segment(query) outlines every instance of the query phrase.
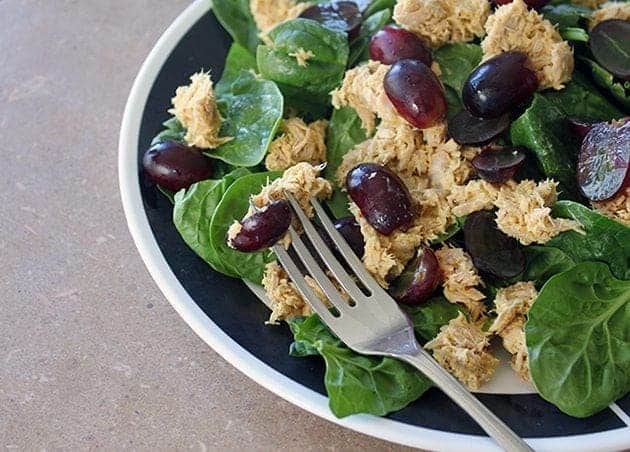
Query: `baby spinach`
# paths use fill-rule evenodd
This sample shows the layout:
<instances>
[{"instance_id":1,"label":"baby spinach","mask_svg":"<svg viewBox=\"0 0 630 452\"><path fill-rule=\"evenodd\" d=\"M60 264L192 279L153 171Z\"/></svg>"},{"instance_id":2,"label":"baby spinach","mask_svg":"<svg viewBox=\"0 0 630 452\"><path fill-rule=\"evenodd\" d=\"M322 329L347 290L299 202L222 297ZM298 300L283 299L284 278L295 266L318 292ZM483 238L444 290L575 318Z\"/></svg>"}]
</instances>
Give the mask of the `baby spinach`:
<instances>
[{"instance_id":1,"label":"baby spinach","mask_svg":"<svg viewBox=\"0 0 630 452\"><path fill-rule=\"evenodd\" d=\"M280 24L270 31L268 37L270 42L266 45L259 46L257 52L257 61L260 72L267 79L276 82L284 94L292 99L309 99L310 103L329 104L329 93L341 83L346 67L349 52L346 34L328 29L313 20L303 19L294 19ZM302 51L311 52L312 56L301 67L296 57L291 55Z\"/></svg>"},{"instance_id":2,"label":"baby spinach","mask_svg":"<svg viewBox=\"0 0 630 452\"><path fill-rule=\"evenodd\" d=\"M335 173L342 162L345 154L351 150L358 144L363 142L368 138L365 131L362 127L362 122L355 110L351 107L345 107L334 110L328 125L326 138L327 152L327 165L325 169L325 177L331 181L336 182Z\"/></svg>"},{"instance_id":3,"label":"baby spinach","mask_svg":"<svg viewBox=\"0 0 630 452\"><path fill-rule=\"evenodd\" d=\"M447 120L449 120L453 117L463 109L463 104L458 93L454 89L449 86L445 86L444 92L447 104Z\"/></svg>"},{"instance_id":4,"label":"baby spinach","mask_svg":"<svg viewBox=\"0 0 630 452\"><path fill-rule=\"evenodd\" d=\"M587 417L603 409L630 390L630 282L616 279L605 264L585 261L565 272L552 277L544 286L529 312L525 329L532 379L541 396L571 416Z\"/></svg>"},{"instance_id":5,"label":"baby spinach","mask_svg":"<svg viewBox=\"0 0 630 452\"><path fill-rule=\"evenodd\" d=\"M289 352L294 356L305 356L318 354L324 359L326 367L324 383L329 397L330 409L338 418L359 413L366 413L382 416L402 408L418 398L433 385L431 381L409 365L393 358L361 355L351 350L330 332L316 314L306 318L296 318L288 321L295 340Z\"/></svg>"},{"instance_id":6,"label":"baby spinach","mask_svg":"<svg viewBox=\"0 0 630 452\"><path fill-rule=\"evenodd\" d=\"M215 94L219 97L229 93L232 85L240 75L241 71L256 71L257 69L255 57L244 47L237 43L233 43L231 46L226 59L224 69L220 80L215 86Z\"/></svg>"},{"instance_id":7,"label":"baby spinach","mask_svg":"<svg viewBox=\"0 0 630 452\"><path fill-rule=\"evenodd\" d=\"M481 61L483 54L481 47L477 44L459 43L448 44L441 47L435 51L433 56L435 61L439 64L441 72L440 78L444 84L453 88L460 96L462 91L464 83L472 71L478 66Z\"/></svg>"},{"instance_id":8,"label":"baby spinach","mask_svg":"<svg viewBox=\"0 0 630 452\"><path fill-rule=\"evenodd\" d=\"M186 130L180 122L176 117L172 117L163 123L164 129L153 138L151 144L152 146L160 142L167 141L174 141L183 142L186 134Z\"/></svg>"},{"instance_id":9,"label":"baby spinach","mask_svg":"<svg viewBox=\"0 0 630 452\"><path fill-rule=\"evenodd\" d=\"M216 158L235 166L249 167L258 165L264 158L270 144L282 119L284 103L282 95L274 82L260 79L248 71L241 71L239 75L231 85L230 90L220 97L219 107L225 120L222 124L220 135L234 138L214 150L207 153L208 157Z\"/></svg>"},{"instance_id":10,"label":"baby spinach","mask_svg":"<svg viewBox=\"0 0 630 452\"><path fill-rule=\"evenodd\" d=\"M547 280L556 274L560 273L569 269L575 265L575 261L567 254L558 248L547 246L529 246L524 249L526 260L526 267L525 271L520 279L526 281L533 281L538 289L542 287Z\"/></svg>"},{"instance_id":11,"label":"baby spinach","mask_svg":"<svg viewBox=\"0 0 630 452\"><path fill-rule=\"evenodd\" d=\"M627 110L630 109L630 81L622 81L615 78L611 73L594 61L583 57L579 59L587 68L590 72L596 84L606 91L622 106Z\"/></svg>"},{"instance_id":12,"label":"baby spinach","mask_svg":"<svg viewBox=\"0 0 630 452\"><path fill-rule=\"evenodd\" d=\"M407 306L404 309L411 319L414 325L414 329L417 335L424 340L428 341L433 339L438 335L440 328L459 315L460 309L457 305L448 301L442 295L429 300L426 302L416 306Z\"/></svg>"},{"instance_id":13,"label":"baby spinach","mask_svg":"<svg viewBox=\"0 0 630 452\"><path fill-rule=\"evenodd\" d=\"M578 27L566 27L559 30L562 38L567 41L579 42L583 42L585 43L589 41L589 36L586 30L582 28Z\"/></svg>"},{"instance_id":14,"label":"baby spinach","mask_svg":"<svg viewBox=\"0 0 630 452\"><path fill-rule=\"evenodd\" d=\"M221 263L223 272L260 284L262 280L265 265L275 259L273 254L270 250L266 250L254 253L242 253L227 246L226 239L228 229L236 220L240 221L247 212L249 208L250 197L260 192L261 188L270 181L280 176L281 172L264 172L246 175L236 180L227 189L217 206L210 222L210 246L214 255L213 259Z\"/></svg>"},{"instance_id":15,"label":"baby spinach","mask_svg":"<svg viewBox=\"0 0 630 452\"><path fill-rule=\"evenodd\" d=\"M380 11L388 9L393 9L396 3L396 0L372 0L369 5L366 9L364 13L364 17L370 16Z\"/></svg>"},{"instance_id":16,"label":"baby spinach","mask_svg":"<svg viewBox=\"0 0 630 452\"><path fill-rule=\"evenodd\" d=\"M448 226L446 230L441 234L433 240L431 242L432 245L441 244L447 241L452 238L461 231L466 220L468 216L463 216L461 217L456 217L455 222Z\"/></svg>"},{"instance_id":17,"label":"baby spinach","mask_svg":"<svg viewBox=\"0 0 630 452\"><path fill-rule=\"evenodd\" d=\"M210 225L212 217L221 199L231 184L239 178L250 173L247 169L241 168L225 175L222 179L201 181L184 190L180 190L174 198L173 221L182 238L192 250L216 270L230 276L238 276L227 266L223 265L222 261L210 243Z\"/></svg>"},{"instance_id":18,"label":"baby spinach","mask_svg":"<svg viewBox=\"0 0 630 452\"><path fill-rule=\"evenodd\" d=\"M558 25L559 28L577 27L585 24L585 23L591 16L592 10L584 6L569 4L545 5L541 10L541 11L545 19L549 20L553 24Z\"/></svg>"},{"instance_id":19,"label":"baby spinach","mask_svg":"<svg viewBox=\"0 0 630 452\"><path fill-rule=\"evenodd\" d=\"M212 9L217 19L225 29L232 37L235 42L247 49L250 53L254 54L259 43L258 30L250 10L249 0L211 0Z\"/></svg>"},{"instance_id":20,"label":"baby spinach","mask_svg":"<svg viewBox=\"0 0 630 452\"><path fill-rule=\"evenodd\" d=\"M390 22L391 16L391 11L388 9L383 9L373 14L364 21L361 27L359 36L355 40L351 42L349 51L348 64L349 67L353 67L358 63L369 59L369 54L368 47L371 37L378 31Z\"/></svg>"},{"instance_id":21,"label":"baby spinach","mask_svg":"<svg viewBox=\"0 0 630 452\"><path fill-rule=\"evenodd\" d=\"M557 217L573 219L582 224L585 234L581 234L574 231L567 231L560 234L549 241L547 245L561 250L576 262L591 261L598 261L608 264L614 276L621 279L630 279L630 229L622 224L598 213L578 203L569 201L559 201L552 209L553 215Z\"/></svg>"},{"instance_id":22,"label":"baby spinach","mask_svg":"<svg viewBox=\"0 0 630 452\"><path fill-rule=\"evenodd\" d=\"M564 190L568 190L569 195L577 194L577 187L575 163L579 145L576 138L568 129L565 115L542 95L536 94L530 107L512 124L510 132L512 143L516 146L523 146L531 150L535 154L540 168L546 176L552 178L561 183Z\"/></svg>"},{"instance_id":23,"label":"baby spinach","mask_svg":"<svg viewBox=\"0 0 630 452\"><path fill-rule=\"evenodd\" d=\"M326 204L332 213L335 218L341 218L346 217L352 215L349 209L349 204L350 200L346 192L341 190L339 187L333 190L332 195L330 199L326 200Z\"/></svg>"}]
</instances>

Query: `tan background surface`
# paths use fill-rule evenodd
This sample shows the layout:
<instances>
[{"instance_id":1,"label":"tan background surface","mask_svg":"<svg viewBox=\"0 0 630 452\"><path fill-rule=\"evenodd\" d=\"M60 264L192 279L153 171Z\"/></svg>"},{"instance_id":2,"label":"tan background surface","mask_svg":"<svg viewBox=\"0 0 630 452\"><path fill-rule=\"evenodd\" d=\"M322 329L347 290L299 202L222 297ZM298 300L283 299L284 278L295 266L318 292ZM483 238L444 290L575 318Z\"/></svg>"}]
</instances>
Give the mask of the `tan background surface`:
<instances>
[{"instance_id":1,"label":"tan background surface","mask_svg":"<svg viewBox=\"0 0 630 452\"><path fill-rule=\"evenodd\" d=\"M0 448L34 449L153 448L218 449L389 449L394 446L340 428L300 410L254 383L213 352L187 326L164 299L144 267L128 233L119 199L116 163L118 131L125 100L139 66L163 30L187 5L189 0L0 0Z\"/></svg>"}]
</instances>

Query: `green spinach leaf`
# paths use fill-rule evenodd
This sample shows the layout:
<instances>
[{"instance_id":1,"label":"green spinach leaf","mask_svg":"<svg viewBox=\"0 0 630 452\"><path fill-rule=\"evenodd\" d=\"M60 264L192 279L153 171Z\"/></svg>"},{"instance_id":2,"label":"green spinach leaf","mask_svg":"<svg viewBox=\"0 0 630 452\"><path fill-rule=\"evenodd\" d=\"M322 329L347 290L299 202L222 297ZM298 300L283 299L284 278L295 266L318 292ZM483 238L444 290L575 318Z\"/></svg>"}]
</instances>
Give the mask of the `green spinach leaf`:
<instances>
[{"instance_id":1,"label":"green spinach leaf","mask_svg":"<svg viewBox=\"0 0 630 452\"><path fill-rule=\"evenodd\" d=\"M557 217L573 219L582 224L586 234L580 234L574 231L567 231L560 234L549 241L547 245L561 250L576 262L591 261L598 261L608 264L614 276L621 279L630 279L630 229L622 224L604 216L578 203L569 201L559 201L552 209L553 215Z\"/></svg>"},{"instance_id":2,"label":"green spinach leaf","mask_svg":"<svg viewBox=\"0 0 630 452\"><path fill-rule=\"evenodd\" d=\"M449 120L453 117L463 109L463 104L458 93L454 89L449 86L445 86L445 96L447 104L447 120Z\"/></svg>"},{"instance_id":3,"label":"green spinach leaf","mask_svg":"<svg viewBox=\"0 0 630 452\"><path fill-rule=\"evenodd\" d=\"M362 24L359 36L355 40L351 42L350 47L348 61L348 66L353 67L358 63L369 59L368 46L373 35L390 22L391 16L391 11L388 9L384 9L375 13L366 19Z\"/></svg>"},{"instance_id":4,"label":"green spinach leaf","mask_svg":"<svg viewBox=\"0 0 630 452\"><path fill-rule=\"evenodd\" d=\"M481 47L476 44L457 43L453 44L448 44L441 47L434 52L434 59L439 65L442 73L440 78L444 84L454 89L460 97L465 82L472 71L478 66L481 61L483 54Z\"/></svg>"},{"instance_id":5,"label":"green spinach leaf","mask_svg":"<svg viewBox=\"0 0 630 452\"><path fill-rule=\"evenodd\" d=\"M239 178L248 174L248 170L240 168L226 175L222 179L201 181L184 190L180 190L174 197L173 221L176 228L187 245L206 262L216 270L230 276L237 276L230 267L225 266L210 243L210 225L212 217L221 199L231 184Z\"/></svg>"},{"instance_id":6,"label":"green spinach leaf","mask_svg":"<svg viewBox=\"0 0 630 452\"><path fill-rule=\"evenodd\" d=\"M231 86L237 79L240 75L242 71L257 71L256 58L245 48L237 43L233 43L227 55L223 72L220 80L215 86L215 93L219 98L226 94L229 95Z\"/></svg>"},{"instance_id":7,"label":"green spinach leaf","mask_svg":"<svg viewBox=\"0 0 630 452\"><path fill-rule=\"evenodd\" d=\"M559 4L555 5L547 5L542 8L541 11L545 19L558 26L559 28L578 27L587 23L585 23L591 16L592 10L584 6L569 4Z\"/></svg>"},{"instance_id":8,"label":"green spinach leaf","mask_svg":"<svg viewBox=\"0 0 630 452\"><path fill-rule=\"evenodd\" d=\"M459 315L460 309L456 304L448 302L445 297L440 296L431 299L426 302L416 306L406 306L404 309L410 317L414 325L414 330L418 336L427 341L431 340L437 336L441 327Z\"/></svg>"},{"instance_id":9,"label":"green spinach leaf","mask_svg":"<svg viewBox=\"0 0 630 452\"><path fill-rule=\"evenodd\" d=\"M611 73L594 61L580 56L580 61L585 65L590 72L596 84L608 92L619 104L625 108L627 113L630 108L630 81L621 81L615 78Z\"/></svg>"},{"instance_id":10,"label":"green spinach leaf","mask_svg":"<svg viewBox=\"0 0 630 452\"><path fill-rule=\"evenodd\" d=\"M379 11L387 9L393 9L396 3L396 0L372 0L367 8L364 13L364 18L372 15Z\"/></svg>"},{"instance_id":11,"label":"green spinach leaf","mask_svg":"<svg viewBox=\"0 0 630 452\"><path fill-rule=\"evenodd\" d=\"M563 39L567 41L582 42L588 42L589 36L586 30L582 28L578 27L569 27L565 28L561 28L559 31Z\"/></svg>"},{"instance_id":12,"label":"green spinach leaf","mask_svg":"<svg viewBox=\"0 0 630 452\"><path fill-rule=\"evenodd\" d=\"M294 19L280 24L268 33L270 44L259 46L257 52L257 61L260 72L267 79L276 82L284 94L292 99L309 99L310 103L329 104L329 93L341 83L346 67L349 52L346 34L330 30L312 20L304 19ZM311 52L312 56L308 58L304 66L299 65L295 54L302 51Z\"/></svg>"},{"instance_id":13,"label":"green spinach leaf","mask_svg":"<svg viewBox=\"0 0 630 452\"><path fill-rule=\"evenodd\" d=\"M349 204L350 200L346 193L339 188L335 188L330 199L327 200L326 203L335 218L341 218L346 217L352 215L349 209Z\"/></svg>"},{"instance_id":14,"label":"green spinach leaf","mask_svg":"<svg viewBox=\"0 0 630 452\"><path fill-rule=\"evenodd\" d=\"M172 117L163 123L164 129L159 133L152 139L151 146L164 141L173 141L184 142L184 138L186 134L186 130L176 117Z\"/></svg>"},{"instance_id":15,"label":"green spinach leaf","mask_svg":"<svg viewBox=\"0 0 630 452\"><path fill-rule=\"evenodd\" d=\"M529 281L533 281L539 290L548 279L557 274L570 269L575 265L575 261L568 255L560 249L549 246L530 246L523 249L526 259L526 269L520 280Z\"/></svg>"},{"instance_id":16,"label":"green spinach leaf","mask_svg":"<svg viewBox=\"0 0 630 452\"><path fill-rule=\"evenodd\" d=\"M529 312L525 330L531 372L534 384L542 397L554 404L564 412L574 417L587 417L603 409L630 390L630 281L624 281L614 278L604 263L584 262L561 274L554 276L546 283Z\"/></svg>"},{"instance_id":17,"label":"green spinach leaf","mask_svg":"<svg viewBox=\"0 0 630 452\"><path fill-rule=\"evenodd\" d=\"M174 197L175 195L176 194L171 191L158 185L157 184L157 188L173 205L175 202Z\"/></svg>"},{"instance_id":18,"label":"green spinach leaf","mask_svg":"<svg viewBox=\"0 0 630 452\"><path fill-rule=\"evenodd\" d=\"M235 166L249 167L258 165L262 161L282 119L284 103L282 95L274 82L260 79L250 72L243 70L231 85L229 93L224 94L219 100L221 112L225 119L221 128L220 136L229 136L234 138L214 150L207 152L208 157L216 158Z\"/></svg>"},{"instance_id":19,"label":"green spinach leaf","mask_svg":"<svg viewBox=\"0 0 630 452\"><path fill-rule=\"evenodd\" d=\"M327 165L324 173L326 178L331 181L336 185L336 180L335 173L342 162L345 154L368 138L365 131L362 127L362 122L355 110L351 107L342 107L344 108L334 110L328 125L326 138L327 152Z\"/></svg>"},{"instance_id":20,"label":"green spinach leaf","mask_svg":"<svg viewBox=\"0 0 630 452\"><path fill-rule=\"evenodd\" d=\"M254 54L259 43L258 30L250 10L249 0L211 0L212 9L217 19L225 29L232 37L235 42L247 49L250 53Z\"/></svg>"},{"instance_id":21,"label":"green spinach leaf","mask_svg":"<svg viewBox=\"0 0 630 452\"><path fill-rule=\"evenodd\" d=\"M263 172L243 176L236 180L226 191L217 206L210 222L210 245L217 261L221 263L224 273L233 275L260 284L262 280L265 265L275 259L273 253L269 250L253 253L243 253L229 247L226 242L227 232L234 221L241 220L248 210L250 197L260 192L261 188L270 181L280 176L281 172Z\"/></svg>"},{"instance_id":22,"label":"green spinach leaf","mask_svg":"<svg viewBox=\"0 0 630 452\"><path fill-rule=\"evenodd\" d=\"M366 413L382 416L402 408L418 398L432 385L431 381L409 365L390 357L363 356L353 351L346 346L328 330L317 316L313 315L307 318L296 318L288 322L293 333L295 341L291 348L292 356L308 356L317 352L325 360L326 368L324 383L329 397L330 410L339 418L358 413Z\"/></svg>"}]
</instances>

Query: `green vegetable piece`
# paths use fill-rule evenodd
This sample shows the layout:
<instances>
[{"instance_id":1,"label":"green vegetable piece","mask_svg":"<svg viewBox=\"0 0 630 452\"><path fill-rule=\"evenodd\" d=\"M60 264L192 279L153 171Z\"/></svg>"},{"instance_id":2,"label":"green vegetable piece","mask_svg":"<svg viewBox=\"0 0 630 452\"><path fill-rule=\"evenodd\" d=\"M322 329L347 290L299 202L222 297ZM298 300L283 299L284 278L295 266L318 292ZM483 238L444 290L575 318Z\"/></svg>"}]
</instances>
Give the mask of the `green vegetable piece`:
<instances>
[{"instance_id":1,"label":"green vegetable piece","mask_svg":"<svg viewBox=\"0 0 630 452\"><path fill-rule=\"evenodd\" d=\"M605 264L592 262L584 262L561 274L554 276L546 283L529 312L525 329L531 374L535 385L541 396L569 415L577 417L587 417L603 409L630 390L630 281L624 281L614 278Z\"/></svg>"},{"instance_id":2,"label":"green vegetable piece","mask_svg":"<svg viewBox=\"0 0 630 452\"><path fill-rule=\"evenodd\" d=\"M212 246L210 239L210 225L212 217L222 197L232 183L241 177L246 175L250 172L242 167L228 174L219 180L208 180L196 183L187 189L177 192L174 198L173 221L182 238L191 249L217 271L232 276L238 276L230 267L224 265Z\"/></svg>"},{"instance_id":3,"label":"green vegetable piece","mask_svg":"<svg viewBox=\"0 0 630 452\"><path fill-rule=\"evenodd\" d=\"M567 41L582 42L588 42L589 38L587 31L582 28L578 27L568 27L560 29L560 33L563 39Z\"/></svg>"},{"instance_id":4,"label":"green vegetable piece","mask_svg":"<svg viewBox=\"0 0 630 452\"><path fill-rule=\"evenodd\" d=\"M260 41L258 35L258 30L250 10L249 0L211 0L212 9L217 19L225 29L232 37L234 41L248 50L251 54L255 54L258 45Z\"/></svg>"},{"instance_id":5,"label":"green vegetable piece","mask_svg":"<svg viewBox=\"0 0 630 452\"><path fill-rule=\"evenodd\" d=\"M560 201L552 208L552 214L557 217L573 219L582 224L586 234L580 234L574 231L567 231L560 234L548 242L548 246L560 249L576 262L593 261L598 261L608 264L614 276L621 279L630 279L630 229L617 221L606 217L578 203L569 201Z\"/></svg>"},{"instance_id":6,"label":"green vegetable piece","mask_svg":"<svg viewBox=\"0 0 630 452\"><path fill-rule=\"evenodd\" d=\"M344 107L340 109L335 109L329 122L326 136L327 154L327 164L324 175L327 179L336 183L336 172L343 160L345 154L368 138L365 131L362 127L362 122L355 110L351 107Z\"/></svg>"},{"instance_id":7,"label":"green vegetable piece","mask_svg":"<svg viewBox=\"0 0 630 452\"><path fill-rule=\"evenodd\" d=\"M540 94L536 94L530 107L512 124L510 132L512 142L514 146L525 146L535 154L540 168L546 176L554 179L562 184L562 190L568 190L569 195L577 195L577 185L575 163L579 147L577 139L567 127L565 115L548 100Z\"/></svg>"},{"instance_id":8,"label":"green vegetable piece","mask_svg":"<svg viewBox=\"0 0 630 452\"><path fill-rule=\"evenodd\" d=\"M186 130L176 117L171 117L166 121L162 124L165 128L152 139L151 146L161 142L168 141L173 141L184 142L184 138L186 134Z\"/></svg>"},{"instance_id":9,"label":"green vegetable piece","mask_svg":"<svg viewBox=\"0 0 630 452\"><path fill-rule=\"evenodd\" d=\"M396 0L372 0L364 13L364 17L368 17L380 11L388 9L392 10L396 4Z\"/></svg>"},{"instance_id":10,"label":"green vegetable piece","mask_svg":"<svg viewBox=\"0 0 630 452\"><path fill-rule=\"evenodd\" d=\"M557 274L570 269L575 265L575 261L560 249L548 246L529 246L524 249L526 260L526 270L520 280L529 281L533 281L539 290L548 279Z\"/></svg>"},{"instance_id":11,"label":"green vegetable piece","mask_svg":"<svg viewBox=\"0 0 630 452\"><path fill-rule=\"evenodd\" d=\"M233 43L226 58L223 72L220 80L214 87L216 95L219 97L230 93L232 83L234 83L241 73L241 71L257 71L256 58L245 48L237 43Z\"/></svg>"},{"instance_id":12,"label":"green vegetable piece","mask_svg":"<svg viewBox=\"0 0 630 452\"><path fill-rule=\"evenodd\" d=\"M313 315L307 318L296 318L288 322L295 340L290 350L293 356L304 356L313 355L316 351L325 360L326 368L324 383L329 397L330 410L339 418L358 413L365 413L382 416L402 408L418 398L432 385L431 381L410 365L389 357L363 356L353 351L346 346L328 330L317 316Z\"/></svg>"},{"instance_id":13,"label":"green vegetable piece","mask_svg":"<svg viewBox=\"0 0 630 452\"><path fill-rule=\"evenodd\" d=\"M541 11L545 19L549 20L553 24L557 24L559 28L578 27L583 24L592 16L592 10L586 7L572 4L558 4L556 5L547 5L542 8Z\"/></svg>"},{"instance_id":14,"label":"green vegetable piece","mask_svg":"<svg viewBox=\"0 0 630 452\"><path fill-rule=\"evenodd\" d=\"M282 95L274 82L260 79L250 72L242 71L236 80L231 84L230 92L223 95L220 99L220 110L225 119L222 125L220 135L233 137L233 139L214 150L206 153L209 157L218 159L235 166L249 167L258 165L264 158L271 142L282 119L284 103Z\"/></svg>"},{"instance_id":15,"label":"green vegetable piece","mask_svg":"<svg viewBox=\"0 0 630 452\"><path fill-rule=\"evenodd\" d=\"M462 110L464 107L459 95L454 89L449 86L445 86L445 96L447 104L447 120L449 120Z\"/></svg>"},{"instance_id":16,"label":"green vegetable piece","mask_svg":"<svg viewBox=\"0 0 630 452\"><path fill-rule=\"evenodd\" d=\"M468 216L463 216L461 217L456 217L455 222L448 226L446 230L431 242L432 245L444 243L445 242L460 232Z\"/></svg>"},{"instance_id":17,"label":"green vegetable piece","mask_svg":"<svg viewBox=\"0 0 630 452\"><path fill-rule=\"evenodd\" d=\"M346 34L328 29L314 21L306 19L295 19L281 23L268 34L270 44L259 46L257 52L257 61L259 69L264 78L275 81L285 95L292 99L308 99L309 103L322 104L329 104L329 93L341 83L346 67L349 52ZM312 56L305 61L305 66L300 65L296 57L291 55L302 51L311 52Z\"/></svg>"},{"instance_id":18,"label":"green vegetable piece","mask_svg":"<svg viewBox=\"0 0 630 452\"><path fill-rule=\"evenodd\" d=\"M437 336L441 327L445 325L451 320L459 315L460 309L457 305L448 301L445 297L440 296L431 299L417 306L404 306L405 310L412 320L416 334L422 339L427 341L431 340Z\"/></svg>"},{"instance_id":19,"label":"green vegetable piece","mask_svg":"<svg viewBox=\"0 0 630 452\"><path fill-rule=\"evenodd\" d=\"M454 89L460 97L465 82L472 71L480 64L483 54L481 47L477 44L457 43L444 45L434 52L434 59L440 66L441 74L440 78L444 84Z\"/></svg>"},{"instance_id":20,"label":"green vegetable piece","mask_svg":"<svg viewBox=\"0 0 630 452\"><path fill-rule=\"evenodd\" d=\"M228 247L226 242L227 232L234 221L241 220L248 210L250 197L260 192L262 187L272 180L281 176L281 172L264 172L246 175L236 180L227 190L218 204L210 222L210 245L214 254L215 263L220 262L223 269L230 271L232 275L248 280L257 284L261 284L266 264L276 259L270 249L254 253L243 253ZM227 274L229 272L220 270Z\"/></svg>"},{"instance_id":21,"label":"green vegetable piece","mask_svg":"<svg viewBox=\"0 0 630 452\"><path fill-rule=\"evenodd\" d=\"M339 188L335 188L333 192L331 198L326 201L327 206L328 206L335 218L341 218L349 216L353 216L352 215L349 209L349 204L350 200L346 193Z\"/></svg>"},{"instance_id":22,"label":"green vegetable piece","mask_svg":"<svg viewBox=\"0 0 630 452\"><path fill-rule=\"evenodd\" d=\"M160 192L173 204L175 203L174 197L175 195L176 194L171 191L158 185L157 187Z\"/></svg>"},{"instance_id":23,"label":"green vegetable piece","mask_svg":"<svg viewBox=\"0 0 630 452\"><path fill-rule=\"evenodd\" d=\"M348 62L348 67L354 67L358 62L369 60L369 51L368 47L371 39L374 34L390 22L391 18L391 11L388 9L383 9L373 14L364 21L361 27L359 36L350 44L350 48Z\"/></svg>"},{"instance_id":24,"label":"green vegetable piece","mask_svg":"<svg viewBox=\"0 0 630 452\"><path fill-rule=\"evenodd\" d=\"M580 61L585 64L585 65L590 72L596 84L610 93L617 102L627 110L630 109L630 81L618 81L611 73L594 61L580 56Z\"/></svg>"}]
</instances>

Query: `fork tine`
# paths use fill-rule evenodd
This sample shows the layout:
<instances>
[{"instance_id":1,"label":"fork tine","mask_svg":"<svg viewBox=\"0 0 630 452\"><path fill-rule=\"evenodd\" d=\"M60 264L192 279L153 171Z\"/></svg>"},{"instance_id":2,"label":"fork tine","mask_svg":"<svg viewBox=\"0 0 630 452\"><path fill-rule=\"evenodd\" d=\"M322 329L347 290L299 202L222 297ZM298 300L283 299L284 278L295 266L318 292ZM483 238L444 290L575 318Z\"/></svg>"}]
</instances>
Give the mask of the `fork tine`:
<instances>
[{"instance_id":1,"label":"fork tine","mask_svg":"<svg viewBox=\"0 0 630 452\"><path fill-rule=\"evenodd\" d=\"M290 193L286 193L286 197L292 206L302 224L306 235L309 239L320 256L335 278L355 302L365 298L365 294L360 290L356 283L343 267L325 243L311 222L295 199Z\"/></svg>"},{"instance_id":2,"label":"fork tine","mask_svg":"<svg viewBox=\"0 0 630 452\"><path fill-rule=\"evenodd\" d=\"M292 241L292 245L313 279L316 281L333 306L343 313L347 311L350 307L347 301L343 299L339 291L332 283L329 278L320 267L318 263L307 248L302 240L292 226L289 230Z\"/></svg>"},{"instance_id":3,"label":"fork tine","mask_svg":"<svg viewBox=\"0 0 630 452\"><path fill-rule=\"evenodd\" d=\"M306 280L297 266L282 245L276 243L272 248L279 261L302 296L308 303L315 313L329 326L333 324L335 318L321 300L317 296L311 287L307 284Z\"/></svg>"}]
</instances>

